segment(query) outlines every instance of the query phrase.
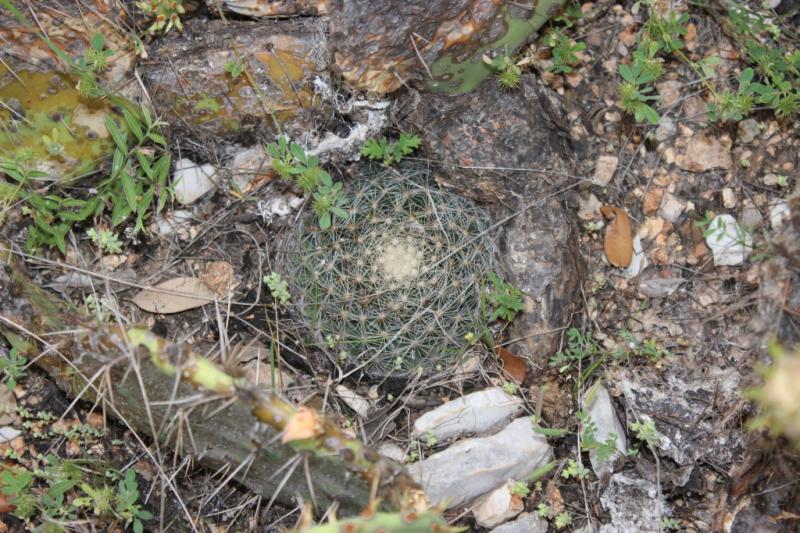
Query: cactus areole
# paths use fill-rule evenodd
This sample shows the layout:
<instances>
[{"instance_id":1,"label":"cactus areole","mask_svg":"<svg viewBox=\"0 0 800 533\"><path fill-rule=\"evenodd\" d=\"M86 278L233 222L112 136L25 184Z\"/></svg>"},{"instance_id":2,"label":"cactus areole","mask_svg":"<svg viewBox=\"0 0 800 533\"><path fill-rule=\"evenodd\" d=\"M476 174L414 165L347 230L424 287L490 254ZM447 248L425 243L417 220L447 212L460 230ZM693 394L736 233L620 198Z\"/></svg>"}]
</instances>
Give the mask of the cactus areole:
<instances>
[{"instance_id":1,"label":"cactus areole","mask_svg":"<svg viewBox=\"0 0 800 533\"><path fill-rule=\"evenodd\" d=\"M424 168L406 166L399 170L370 168L349 184L345 195L348 220L337 220L332 229L320 230L311 218L298 228L291 255L293 289L316 342L341 369L358 369L370 378L406 380L420 373L426 375L452 370L469 348L468 337L479 336L485 327L481 309L481 287L485 273L494 267L495 247L487 231L491 224L488 213L467 200L439 189Z\"/></svg>"}]
</instances>

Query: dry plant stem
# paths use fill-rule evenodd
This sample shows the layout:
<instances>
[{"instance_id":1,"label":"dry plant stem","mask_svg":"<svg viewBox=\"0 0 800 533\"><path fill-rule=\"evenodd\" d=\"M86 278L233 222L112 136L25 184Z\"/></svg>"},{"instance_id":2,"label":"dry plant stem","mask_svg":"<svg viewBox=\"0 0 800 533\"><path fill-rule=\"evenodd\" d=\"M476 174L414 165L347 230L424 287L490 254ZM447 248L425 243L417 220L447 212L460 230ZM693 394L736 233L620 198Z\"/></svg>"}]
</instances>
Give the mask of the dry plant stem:
<instances>
[{"instance_id":1,"label":"dry plant stem","mask_svg":"<svg viewBox=\"0 0 800 533\"><path fill-rule=\"evenodd\" d=\"M55 379L59 386L73 396L84 392L89 400L95 399L96 388L86 386L84 376L107 373L112 389L104 397L136 430L172 447L188 441L192 446L177 446L179 454L192 454L208 467L235 470L243 463L249 463L236 477L255 492L273 497L282 483L283 489L276 499L289 503L297 494L306 499L314 497L322 509L337 501L343 513L357 512L370 503L370 487L377 487L377 497L398 509L422 508L426 505L425 494L399 465L382 457L358 441L347 436L330 420L314 412L312 433L284 444L279 443L280 435L299 413L297 408L275 395L233 377L208 359L195 355L189 346L172 344L146 330L93 322L67 303L39 288L27 278L22 262L6 243L0 241L0 308L4 325L15 324L19 333L48 338L59 350L43 352L35 362ZM302 468L284 481L274 471L299 455L304 455L315 486L311 489ZM138 372L131 372L125 361L138 367ZM191 397L196 400L183 404L180 400ZM189 430L187 440L181 429ZM67 362L55 352L68 357Z\"/></svg>"}]
</instances>

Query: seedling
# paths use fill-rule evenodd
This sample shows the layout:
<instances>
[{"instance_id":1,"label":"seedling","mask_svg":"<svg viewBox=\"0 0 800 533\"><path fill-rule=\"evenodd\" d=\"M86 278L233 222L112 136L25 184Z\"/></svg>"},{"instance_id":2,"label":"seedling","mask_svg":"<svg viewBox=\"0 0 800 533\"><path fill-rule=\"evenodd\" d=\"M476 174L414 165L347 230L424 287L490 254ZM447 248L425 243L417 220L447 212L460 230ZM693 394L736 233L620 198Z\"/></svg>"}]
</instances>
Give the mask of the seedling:
<instances>
[{"instance_id":1,"label":"seedling","mask_svg":"<svg viewBox=\"0 0 800 533\"><path fill-rule=\"evenodd\" d=\"M374 139L370 139L366 141L361 150L361 154L371 159L380 161L387 166L398 163L406 156L410 154L420 146L422 140L419 136L402 132L396 141L389 142L387 138L383 137L378 141Z\"/></svg>"}]
</instances>

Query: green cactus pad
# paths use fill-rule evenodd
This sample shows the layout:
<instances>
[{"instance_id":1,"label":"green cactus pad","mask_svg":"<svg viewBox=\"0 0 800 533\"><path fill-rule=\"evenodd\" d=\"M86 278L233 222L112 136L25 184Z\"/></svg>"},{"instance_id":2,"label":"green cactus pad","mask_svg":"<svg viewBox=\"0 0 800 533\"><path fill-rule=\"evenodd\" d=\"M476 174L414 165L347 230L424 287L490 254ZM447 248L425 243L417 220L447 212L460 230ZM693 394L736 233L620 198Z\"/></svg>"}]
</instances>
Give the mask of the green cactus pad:
<instances>
[{"instance_id":1,"label":"green cactus pad","mask_svg":"<svg viewBox=\"0 0 800 533\"><path fill-rule=\"evenodd\" d=\"M484 54L492 56L497 53L513 54L525 41L529 36L540 29L563 4L566 0L538 0L535 8L529 19L515 18L510 15L507 8L503 7L502 12L507 30L505 34L493 42L479 48L465 60L459 61L454 59L454 53L443 55L431 65L430 70L433 79L427 83L427 90L442 92L452 95L462 94L473 90L484 80L496 72L482 60Z\"/></svg>"},{"instance_id":2,"label":"green cactus pad","mask_svg":"<svg viewBox=\"0 0 800 533\"><path fill-rule=\"evenodd\" d=\"M494 268L495 247L487 232L491 222L487 213L465 199L437 188L424 169L414 168L376 170L372 167L346 189L348 219L327 230L320 230L312 217L301 225L295 238L295 253L291 254L293 291L318 343L344 368L360 367L371 377L411 377L421 368L424 375L446 370L468 349L467 334L480 335L485 326L481 311L481 285L484 274Z\"/></svg>"}]
</instances>

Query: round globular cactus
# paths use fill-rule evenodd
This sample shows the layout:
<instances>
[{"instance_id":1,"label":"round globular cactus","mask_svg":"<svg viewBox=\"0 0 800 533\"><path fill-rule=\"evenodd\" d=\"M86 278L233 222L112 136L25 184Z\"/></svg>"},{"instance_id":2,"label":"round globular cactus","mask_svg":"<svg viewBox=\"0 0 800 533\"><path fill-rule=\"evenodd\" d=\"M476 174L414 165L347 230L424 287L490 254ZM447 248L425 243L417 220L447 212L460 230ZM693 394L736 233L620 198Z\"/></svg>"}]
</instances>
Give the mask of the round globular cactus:
<instances>
[{"instance_id":1,"label":"round globular cactus","mask_svg":"<svg viewBox=\"0 0 800 533\"><path fill-rule=\"evenodd\" d=\"M493 269L496 249L487 232L491 222L486 212L465 199L437 188L424 169L406 167L401 169L370 170L350 184L345 193L346 220L337 220L334 227L321 231L312 219L299 227L291 260L293 267L293 291L316 341L347 368L360 368L371 377L409 377L421 370L425 375L442 370L455 363L485 326L481 306L481 287L485 273Z\"/></svg>"}]
</instances>

